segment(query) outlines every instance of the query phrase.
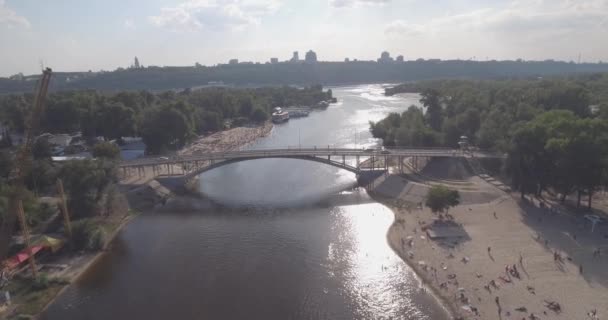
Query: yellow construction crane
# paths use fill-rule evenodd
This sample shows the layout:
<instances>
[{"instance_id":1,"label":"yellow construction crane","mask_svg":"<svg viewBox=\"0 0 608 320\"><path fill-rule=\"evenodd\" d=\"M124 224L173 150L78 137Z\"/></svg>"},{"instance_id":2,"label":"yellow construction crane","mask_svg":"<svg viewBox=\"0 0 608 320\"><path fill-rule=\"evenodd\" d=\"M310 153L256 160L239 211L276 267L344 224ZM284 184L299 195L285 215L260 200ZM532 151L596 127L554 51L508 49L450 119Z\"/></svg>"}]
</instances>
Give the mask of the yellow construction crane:
<instances>
[{"instance_id":1,"label":"yellow construction crane","mask_svg":"<svg viewBox=\"0 0 608 320\"><path fill-rule=\"evenodd\" d=\"M47 94L52 72L51 68L46 68L43 72L42 76L37 85L34 100L33 108L26 123L25 138L24 142L17 153L12 170L9 177L9 184L13 188L9 199L8 212L0 227L0 259L5 258L8 252L10 241L15 224L15 219L19 218L23 234L27 248L30 249L29 236L29 232L23 209L22 201L25 190L24 180L30 170L32 158L32 148L39 129L40 120L44 111ZM36 277L36 270L33 255L31 255L30 262L34 277Z\"/></svg>"}]
</instances>

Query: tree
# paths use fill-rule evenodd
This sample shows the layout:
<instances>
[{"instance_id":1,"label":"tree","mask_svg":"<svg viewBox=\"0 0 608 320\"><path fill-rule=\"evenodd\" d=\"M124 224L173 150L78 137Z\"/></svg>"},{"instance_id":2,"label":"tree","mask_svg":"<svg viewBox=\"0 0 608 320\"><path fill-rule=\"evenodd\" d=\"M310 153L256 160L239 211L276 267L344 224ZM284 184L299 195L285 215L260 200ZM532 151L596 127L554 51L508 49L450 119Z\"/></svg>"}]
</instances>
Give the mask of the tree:
<instances>
[{"instance_id":1,"label":"tree","mask_svg":"<svg viewBox=\"0 0 608 320\"><path fill-rule=\"evenodd\" d=\"M170 149L174 150L183 146L186 142L190 140L194 133L192 122L183 114L178 110L170 106L166 106L161 108L150 111L144 117L141 130L142 139L146 145L147 153L157 154Z\"/></svg>"},{"instance_id":2,"label":"tree","mask_svg":"<svg viewBox=\"0 0 608 320\"><path fill-rule=\"evenodd\" d=\"M9 176L11 169L12 171L13 160L11 155L8 151L0 150L0 182L5 181ZM0 184L4 184L5 183L0 183Z\"/></svg>"},{"instance_id":3,"label":"tree","mask_svg":"<svg viewBox=\"0 0 608 320\"><path fill-rule=\"evenodd\" d=\"M80 218L94 215L97 211L97 205L101 198L105 189L117 180L116 169L114 164L110 162L102 160L75 160L66 162L60 171L59 176L63 181L66 192L68 195L68 204L71 214L76 218Z\"/></svg>"},{"instance_id":4,"label":"tree","mask_svg":"<svg viewBox=\"0 0 608 320\"><path fill-rule=\"evenodd\" d=\"M442 109L441 104L439 100L439 91L432 89L427 89L421 93L422 99L421 97L420 101L426 108L426 119L429 126L435 130L440 131L442 124Z\"/></svg>"},{"instance_id":5,"label":"tree","mask_svg":"<svg viewBox=\"0 0 608 320\"><path fill-rule=\"evenodd\" d=\"M103 158L111 160L115 160L120 158L120 148L116 144L109 142L101 142L96 144L93 148L92 153L95 158Z\"/></svg>"},{"instance_id":6,"label":"tree","mask_svg":"<svg viewBox=\"0 0 608 320\"><path fill-rule=\"evenodd\" d=\"M118 139L124 136L130 136L134 134L136 130L136 123L134 110L126 107L121 103L111 103L103 105L97 112L95 120L97 124L97 134L100 135L109 140Z\"/></svg>"},{"instance_id":7,"label":"tree","mask_svg":"<svg viewBox=\"0 0 608 320\"><path fill-rule=\"evenodd\" d=\"M139 69L141 67L139 61L137 57L134 58L134 63L133 67L136 69Z\"/></svg>"},{"instance_id":8,"label":"tree","mask_svg":"<svg viewBox=\"0 0 608 320\"><path fill-rule=\"evenodd\" d=\"M198 114L196 126L196 131L199 133L211 132L220 130L222 127L222 123L221 116L217 112L209 111L202 111Z\"/></svg>"},{"instance_id":9,"label":"tree","mask_svg":"<svg viewBox=\"0 0 608 320\"><path fill-rule=\"evenodd\" d=\"M253 108L253 102L250 96L248 96L240 99L239 104L240 104L239 109L239 114L244 117L248 117L252 114Z\"/></svg>"},{"instance_id":10,"label":"tree","mask_svg":"<svg viewBox=\"0 0 608 320\"><path fill-rule=\"evenodd\" d=\"M256 107L253 111L252 116L251 114L251 119L256 122L261 122L266 121L269 117L268 113L261 108L260 107Z\"/></svg>"},{"instance_id":11,"label":"tree","mask_svg":"<svg viewBox=\"0 0 608 320\"><path fill-rule=\"evenodd\" d=\"M429 189L426 198L426 206L430 208L433 213L441 213L448 210L451 207L457 206L460 202L460 193L456 190L452 190L442 185L435 185Z\"/></svg>"},{"instance_id":12,"label":"tree","mask_svg":"<svg viewBox=\"0 0 608 320\"><path fill-rule=\"evenodd\" d=\"M47 139L43 138L38 138L40 139L36 139L32 147L32 155L35 160L46 159L50 159L52 156L52 151L53 151L51 146Z\"/></svg>"},{"instance_id":13,"label":"tree","mask_svg":"<svg viewBox=\"0 0 608 320\"><path fill-rule=\"evenodd\" d=\"M80 128L81 111L76 104L74 100L70 99L63 99L55 102L53 99L49 99L49 105L44 114L43 127L47 131L51 133L69 133L78 131Z\"/></svg>"}]
</instances>

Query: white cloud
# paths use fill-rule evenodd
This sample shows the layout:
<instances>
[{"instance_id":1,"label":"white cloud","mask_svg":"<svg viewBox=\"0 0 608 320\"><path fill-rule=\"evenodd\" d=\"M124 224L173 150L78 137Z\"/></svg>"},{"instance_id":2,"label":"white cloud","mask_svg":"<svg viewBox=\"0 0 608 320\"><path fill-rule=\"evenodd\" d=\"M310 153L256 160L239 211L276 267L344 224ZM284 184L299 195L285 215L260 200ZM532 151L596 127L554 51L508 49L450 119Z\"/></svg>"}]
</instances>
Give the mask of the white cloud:
<instances>
[{"instance_id":1,"label":"white cloud","mask_svg":"<svg viewBox=\"0 0 608 320\"><path fill-rule=\"evenodd\" d=\"M252 25L260 25L262 17L276 12L281 5L280 0L190 0L173 7L162 8L159 15L149 17L150 22L157 26L166 28L177 31L186 30L192 31L204 28L221 30L226 28L239 29Z\"/></svg>"},{"instance_id":2,"label":"white cloud","mask_svg":"<svg viewBox=\"0 0 608 320\"><path fill-rule=\"evenodd\" d=\"M5 25L10 28L17 27L22 27L29 28L30 24L28 20L24 17L19 15L13 10L7 7L4 0L0 0L0 26Z\"/></svg>"},{"instance_id":3,"label":"white cloud","mask_svg":"<svg viewBox=\"0 0 608 320\"><path fill-rule=\"evenodd\" d=\"M421 35L425 33L425 26L415 24L411 24L403 20L396 20L386 25L385 29L385 33L389 35L413 36Z\"/></svg>"},{"instance_id":4,"label":"white cloud","mask_svg":"<svg viewBox=\"0 0 608 320\"><path fill-rule=\"evenodd\" d=\"M350 7L355 7L363 5L382 5L390 2L392 0L329 0L329 5L333 7L339 8Z\"/></svg>"},{"instance_id":5,"label":"white cloud","mask_svg":"<svg viewBox=\"0 0 608 320\"><path fill-rule=\"evenodd\" d=\"M125 28L131 30L135 29L135 24L133 20L131 19L126 19L123 24Z\"/></svg>"},{"instance_id":6,"label":"white cloud","mask_svg":"<svg viewBox=\"0 0 608 320\"><path fill-rule=\"evenodd\" d=\"M413 25L401 20L395 20L385 26L385 34L392 35L410 36L422 33L432 35L437 34L459 32L468 32L491 33L498 35L535 39L586 33L608 28L608 0L567 0L555 1L537 0L535 1L513 1L506 7L502 9L494 8L486 8L464 13L435 18L421 25Z\"/></svg>"}]
</instances>

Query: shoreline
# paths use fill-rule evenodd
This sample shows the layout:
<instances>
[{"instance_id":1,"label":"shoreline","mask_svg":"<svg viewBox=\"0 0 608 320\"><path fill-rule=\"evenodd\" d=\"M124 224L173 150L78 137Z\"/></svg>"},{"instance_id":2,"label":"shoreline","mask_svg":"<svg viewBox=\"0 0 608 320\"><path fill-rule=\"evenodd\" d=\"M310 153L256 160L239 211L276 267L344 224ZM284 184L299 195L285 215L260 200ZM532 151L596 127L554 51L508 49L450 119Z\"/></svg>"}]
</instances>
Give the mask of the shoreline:
<instances>
[{"instance_id":1,"label":"shoreline","mask_svg":"<svg viewBox=\"0 0 608 320\"><path fill-rule=\"evenodd\" d=\"M390 247L414 272L422 283L453 319L582 319L596 311L599 316L608 314L608 259L603 255L599 258L593 256L593 250L606 244L604 236L608 236L608 227L591 234L580 215L565 213L556 214L535 201L521 201L512 193L500 192L498 198L477 202L465 198L462 203L448 211L455 217L456 227L463 235L459 238L449 236L431 239L428 230L437 217L427 208L417 208L409 191L391 193L386 191L403 190L403 185L384 185L377 193L374 187L367 192L376 201L393 210L394 219L387 231L386 237ZM505 272L505 266L521 271L514 277ZM485 182L475 180L470 180L482 187ZM551 309L551 303L559 304L558 310ZM556 252L564 259L556 261L554 257ZM442 227L438 226L434 231L439 232Z\"/></svg>"},{"instance_id":2,"label":"shoreline","mask_svg":"<svg viewBox=\"0 0 608 320\"><path fill-rule=\"evenodd\" d=\"M122 229L137 216L135 215L127 215L117 226L107 240L102 250L98 251L99 252L89 254L88 261L74 269L68 280L68 283L62 287L52 299L48 301L45 305L35 317L38 318L43 313L70 287L75 283L79 281L82 276L93 266L101 260L103 256L107 253L109 248Z\"/></svg>"},{"instance_id":3,"label":"shoreline","mask_svg":"<svg viewBox=\"0 0 608 320\"><path fill-rule=\"evenodd\" d=\"M195 154L198 152L223 152L241 148L256 141L258 139L267 136L272 131L273 125L269 120L262 125L246 127L237 127L226 130L216 132L207 136L200 137L185 147L177 151L178 154ZM29 314L35 319L39 318L65 291L82 278L93 266L99 262L108 251L112 243L125 226L134 219L137 215L126 214L119 222L108 237L101 251L70 256L66 257L72 264L64 274L55 278L67 281L60 289L45 302L43 307L35 314ZM19 306L16 301L17 296L13 297L14 303L0 316L8 318L18 317L21 313L16 312ZM150 177L144 181L140 181L141 186L155 179L155 177ZM125 180L119 179L118 185L125 184Z\"/></svg>"},{"instance_id":4,"label":"shoreline","mask_svg":"<svg viewBox=\"0 0 608 320\"><path fill-rule=\"evenodd\" d=\"M432 284L432 279L428 278L424 272L418 269L418 266L411 261L399 250L399 243L395 243L396 237L398 237L398 231L397 229L399 225L398 212L399 207L397 207L393 202L399 199L397 199L386 197L379 195L370 190L368 193L371 198L378 203L386 206L393 212L393 221L389 227L386 234L386 240L393 252L404 262L405 262L416 275L424 287L430 290L430 293L451 319L456 319L461 316L458 311L458 307L449 299L441 294L440 290ZM409 205L414 205L410 203L406 203Z\"/></svg>"}]
</instances>

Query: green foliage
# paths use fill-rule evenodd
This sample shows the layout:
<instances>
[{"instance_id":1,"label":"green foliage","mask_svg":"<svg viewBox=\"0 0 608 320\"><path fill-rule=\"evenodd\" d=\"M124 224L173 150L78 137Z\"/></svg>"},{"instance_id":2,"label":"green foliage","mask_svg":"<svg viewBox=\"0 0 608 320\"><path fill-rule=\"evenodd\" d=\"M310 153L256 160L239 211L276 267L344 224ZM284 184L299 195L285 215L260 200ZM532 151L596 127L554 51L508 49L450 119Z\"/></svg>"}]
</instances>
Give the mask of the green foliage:
<instances>
[{"instance_id":1,"label":"green foliage","mask_svg":"<svg viewBox=\"0 0 608 320\"><path fill-rule=\"evenodd\" d=\"M66 162L61 169L59 176L63 181L65 190L68 195L68 205L71 215L76 218L92 216L97 212L97 205L101 198L105 189L112 183L116 182L117 178L115 165L110 161L106 161L102 159L96 160L78 160Z\"/></svg>"},{"instance_id":2,"label":"green foliage","mask_svg":"<svg viewBox=\"0 0 608 320\"><path fill-rule=\"evenodd\" d=\"M433 146L439 143L446 147L456 147L460 136L465 134L473 144L485 149L493 149L508 153L506 172L511 176L513 185L523 196L527 193L539 194L549 188L563 195L576 191L592 195L600 187L608 184L608 74L534 80L478 81L462 81L458 80L432 81L401 85L387 90L387 95L402 92L422 92L421 103L428 107L423 122L419 119L420 113L411 108L401 115L401 121L397 121L396 115L390 115L382 121L371 125L372 135L384 139L385 145ZM598 105L598 111L592 116L590 104ZM440 134L442 139L431 139L433 132Z\"/></svg>"},{"instance_id":3,"label":"green foliage","mask_svg":"<svg viewBox=\"0 0 608 320\"><path fill-rule=\"evenodd\" d=\"M592 194L602 185L606 184L606 172L608 168L608 121L601 119L579 118L571 111L557 110L539 115L531 121L520 127L514 134L510 158L516 174L516 180L522 195L526 193L533 193L537 194L549 186L554 188L558 192L565 195L575 190Z\"/></svg>"},{"instance_id":4,"label":"green foliage","mask_svg":"<svg viewBox=\"0 0 608 320\"><path fill-rule=\"evenodd\" d=\"M133 92L119 92L115 94L106 94L94 91L69 91L57 92L49 95L49 108L43 119L41 132L68 133L80 130L89 141L101 136L108 140L113 140L128 136L141 135L146 144L148 153L156 154L164 151L177 149L192 139L195 135L223 129L225 121L231 121L235 125L265 121L274 107L296 105L316 106L319 102L331 98L331 92L323 92L323 88L319 85L301 88L289 87L243 88L220 88L188 89L181 92L169 91L154 94L147 91ZM16 132L22 132L25 126L25 116L33 103L31 95L9 95L0 97L0 122L5 123ZM137 69L144 74L144 69Z\"/></svg>"},{"instance_id":5,"label":"green foliage","mask_svg":"<svg viewBox=\"0 0 608 320\"><path fill-rule=\"evenodd\" d=\"M75 250L97 251L103 249L107 238L106 232L104 230L94 219L82 219L72 224L72 244Z\"/></svg>"},{"instance_id":6,"label":"green foliage","mask_svg":"<svg viewBox=\"0 0 608 320\"><path fill-rule=\"evenodd\" d=\"M69 99L63 99L59 100L54 98L49 99L47 108L44 114L44 118L42 124L46 131L52 133L69 133L78 131L80 128L81 109L76 104L75 100Z\"/></svg>"},{"instance_id":7,"label":"green foliage","mask_svg":"<svg viewBox=\"0 0 608 320\"><path fill-rule=\"evenodd\" d=\"M33 191L37 193L43 192L53 188L55 184L58 172L58 169L54 165L50 159L45 159L41 160L34 160L31 164L30 169L25 179L25 182L28 189Z\"/></svg>"},{"instance_id":8,"label":"green foliage","mask_svg":"<svg viewBox=\"0 0 608 320\"><path fill-rule=\"evenodd\" d=\"M0 150L0 184L4 184L2 182L7 180L9 176L10 172L12 168L13 160L12 156L9 151L5 150Z\"/></svg>"},{"instance_id":9,"label":"green foliage","mask_svg":"<svg viewBox=\"0 0 608 320\"><path fill-rule=\"evenodd\" d=\"M95 115L94 120L96 124L96 131L97 135L100 135L109 140L114 140L126 136L132 136L136 131L136 123L134 110L126 107L121 103L110 103L98 109Z\"/></svg>"},{"instance_id":10,"label":"green foliage","mask_svg":"<svg viewBox=\"0 0 608 320\"><path fill-rule=\"evenodd\" d=\"M262 122L268 120L269 116L269 114L263 109L259 107L256 107L253 111L251 115L251 119L256 122Z\"/></svg>"},{"instance_id":11,"label":"green foliage","mask_svg":"<svg viewBox=\"0 0 608 320\"><path fill-rule=\"evenodd\" d=\"M47 274L45 273L40 273L36 279L32 280L32 288L35 290L43 290L48 288L49 284L49 278Z\"/></svg>"},{"instance_id":12,"label":"green foliage","mask_svg":"<svg viewBox=\"0 0 608 320\"><path fill-rule=\"evenodd\" d=\"M22 195L23 205L24 211L29 225L34 227L45 221L54 213L54 209L40 203L37 198L31 192L26 190ZM6 185L0 185L0 222L1 224L9 213L9 198L14 189ZM12 227L17 228L17 224Z\"/></svg>"},{"instance_id":13,"label":"green foliage","mask_svg":"<svg viewBox=\"0 0 608 320\"><path fill-rule=\"evenodd\" d=\"M47 139L41 138L40 139L36 139L32 147L32 154L33 158L37 160L40 159L50 159L52 156L52 148L50 144Z\"/></svg>"},{"instance_id":14,"label":"green foliage","mask_svg":"<svg viewBox=\"0 0 608 320\"><path fill-rule=\"evenodd\" d=\"M193 137L194 133L193 124L183 112L173 106L166 106L161 108L152 110L146 114L144 122L142 123L141 132L142 138L147 147L147 151L153 154L157 154L167 150L175 150L182 147Z\"/></svg>"},{"instance_id":15,"label":"green foliage","mask_svg":"<svg viewBox=\"0 0 608 320\"><path fill-rule=\"evenodd\" d=\"M120 158L120 148L116 144L109 142L100 142L95 145L92 150L92 153L95 158L103 158L113 160Z\"/></svg>"},{"instance_id":16,"label":"green foliage","mask_svg":"<svg viewBox=\"0 0 608 320\"><path fill-rule=\"evenodd\" d=\"M425 146L436 146L440 144L441 139L440 134L425 124L425 118L421 109L412 106L400 115L396 113L392 113L384 119L377 123L370 123L371 131L374 137L383 139L384 146L410 146L414 147Z\"/></svg>"},{"instance_id":17,"label":"green foliage","mask_svg":"<svg viewBox=\"0 0 608 320\"><path fill-rule=\"evenodd\" d=\"M440 130L442 125L442 108L441 104L439 100L439 92L436 90L431 88L425 90L421 93L421 97L420 101L426 109L425 117L428 124L432 129L436 130Z\"/></svg>"},{"instance_id":18,"label":"green foliage","mask_svg":"<svg viewBox=\"0 0 608 320\"><path fill-rule=\"evenodd\" d=\"M460 193L456 190L452 190L442 185L437 185L430 188L427 194L426 199L426 206L430 208L434 213L440 213L446 211L451 207L457 206L460 202Z\"/></svg>"}]
</instances>

